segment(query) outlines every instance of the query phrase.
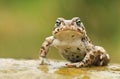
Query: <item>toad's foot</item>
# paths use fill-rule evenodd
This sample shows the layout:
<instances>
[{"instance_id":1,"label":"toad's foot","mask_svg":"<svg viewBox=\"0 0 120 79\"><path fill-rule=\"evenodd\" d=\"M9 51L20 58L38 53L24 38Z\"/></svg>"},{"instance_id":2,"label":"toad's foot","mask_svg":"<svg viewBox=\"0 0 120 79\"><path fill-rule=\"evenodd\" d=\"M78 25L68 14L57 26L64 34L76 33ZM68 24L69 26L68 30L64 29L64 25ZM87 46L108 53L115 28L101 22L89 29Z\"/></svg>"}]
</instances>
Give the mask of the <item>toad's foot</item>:
<instances>
[{"instance_id":1,"label":"toad's foot","mask_svg":"<svg viewBox=\"0 0 120 79\"><path fill-rule=\"evenodd\" d=\"M77 66L74 64L66 64L66 67L70 68L75 67Z\"/></svg>"},{"instance_id":2,"label":"toad's foot","mask_svg":"<svg viewBox=\"0 0 120 79\"><path fill-rule=\"evenodd\" d=\"M85 63L80 62L78 63L72 63L66 64L66 67L70 68L74 67L72 68L76 68L87 67L83 64Z\"/></svg>"},{"instance_id":3,"label":"toad's foot","mask_svg":"<svg viewBox=\"0 0 120 79\"><path fill-rule=\"evenodd\" d=\"M39 64L42 65L49 65L50 63L46 58L42 57L40 57L40 61Z\"/></svg>"}]
</instances>

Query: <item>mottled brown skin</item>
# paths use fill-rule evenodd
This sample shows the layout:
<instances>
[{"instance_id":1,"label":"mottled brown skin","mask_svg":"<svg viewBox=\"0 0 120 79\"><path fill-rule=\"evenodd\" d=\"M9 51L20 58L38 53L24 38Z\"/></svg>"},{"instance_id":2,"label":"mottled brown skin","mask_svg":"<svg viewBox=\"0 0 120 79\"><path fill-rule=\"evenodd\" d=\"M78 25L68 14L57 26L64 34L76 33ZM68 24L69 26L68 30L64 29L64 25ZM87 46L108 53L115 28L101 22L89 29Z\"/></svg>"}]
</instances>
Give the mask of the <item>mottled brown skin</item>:
<instances>
[{"instance_id":1,"label":"mottled brown skin","mask_svg":"<svg viewBox=\"0 0 120 79\"><path fill-rule=\"evenodd\" d=\"M57 18L56 23L54 27L53 33L52 31L53 36L51 36L47 37L43 43L41 48L40 51L40 64L45 64L46 58L46 56L48 52L50 46L53 46L57 48L62 56L67 60L71 62L70 64L66 64L67 67L79 67L96 66L103 66L108 64L110 59L108 54L106 52L103 47L93 45L90 40L86 33L85 27L84 26L79 17L75 17L70 20L66 20L63 18Z\"/></svg>"}]
</instances>

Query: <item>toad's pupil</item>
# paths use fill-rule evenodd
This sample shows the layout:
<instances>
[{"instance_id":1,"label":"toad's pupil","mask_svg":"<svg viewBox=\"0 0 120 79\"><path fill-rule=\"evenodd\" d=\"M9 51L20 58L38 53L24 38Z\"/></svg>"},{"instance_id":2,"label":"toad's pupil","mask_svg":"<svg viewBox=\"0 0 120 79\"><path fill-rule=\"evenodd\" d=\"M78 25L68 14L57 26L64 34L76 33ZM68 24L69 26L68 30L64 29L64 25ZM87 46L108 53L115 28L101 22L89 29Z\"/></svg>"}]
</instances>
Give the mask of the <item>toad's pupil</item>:
<instances>
[{"instance_id":1,"label":"toad's pupil","mask_svg":"<svg viewBox=\"0 0 120 79\"><path fill-rule=\"evenodd\" d=\"M56 25L59 26L60 26L61 22L56 21Z\"/></svg>"},{"instance_id":2,"label":"toad's pupil","mask_svg":"<svg viewBox=\"0 0 120 79\"><path fill-rule=\"evenodd\" d=\"M76 23L79 27L81 22L81 21L79 20L80 21L76 21Z\"/></svg>"}]
</instances>

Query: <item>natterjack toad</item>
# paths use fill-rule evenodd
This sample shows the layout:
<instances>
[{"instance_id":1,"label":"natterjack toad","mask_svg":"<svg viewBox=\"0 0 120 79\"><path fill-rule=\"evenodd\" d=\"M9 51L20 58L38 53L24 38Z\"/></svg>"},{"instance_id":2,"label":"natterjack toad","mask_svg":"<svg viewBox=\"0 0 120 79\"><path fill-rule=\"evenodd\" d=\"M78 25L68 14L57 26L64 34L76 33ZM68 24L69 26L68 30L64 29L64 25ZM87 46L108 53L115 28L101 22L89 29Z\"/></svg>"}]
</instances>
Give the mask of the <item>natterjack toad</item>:
<instances>
[{"instance_id":1,"label":"natterjack toad","mask_svg":"<svg viewBox=\"0 0 120 79\"><path fill-rule=\"evenodd\" d=\"M54 29L52 33L53 36L51 36L47 37L43 43L41 48L40 49L40 64L44 64L44 62L50 46L52 46L56 47L59 51L59 52L63 58L64 57L67 60L71 62L70 64L66 64L67 67L85 67L94 65L97 66L102 66L107 65L110 59L108 54L106 52L104 48L102 47L93 45L90 40L86 33L85 27L84 26L79 17L75 17L70 20L66 20L63 18L57 18L56 23L54 27Z\"/></svg>"}]
</instances>

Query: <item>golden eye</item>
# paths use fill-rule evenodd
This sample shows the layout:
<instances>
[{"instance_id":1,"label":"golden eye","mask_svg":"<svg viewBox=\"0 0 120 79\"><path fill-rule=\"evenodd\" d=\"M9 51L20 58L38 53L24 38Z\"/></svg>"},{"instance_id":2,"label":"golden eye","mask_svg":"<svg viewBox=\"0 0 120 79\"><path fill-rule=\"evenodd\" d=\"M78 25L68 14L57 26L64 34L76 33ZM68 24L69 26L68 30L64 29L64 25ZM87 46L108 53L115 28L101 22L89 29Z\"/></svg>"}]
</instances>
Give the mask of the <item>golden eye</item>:
<instances>
[{"instance_id":1,"label":"golden eye","mask_svg":"<svg viewBox=\"0 0 120 79\"><path fill-rule=\"evenodd\" d=\"M76 22L77 26L80 26L81 22L82 21L78 20Z\"/></svg>"}]
</instances>

